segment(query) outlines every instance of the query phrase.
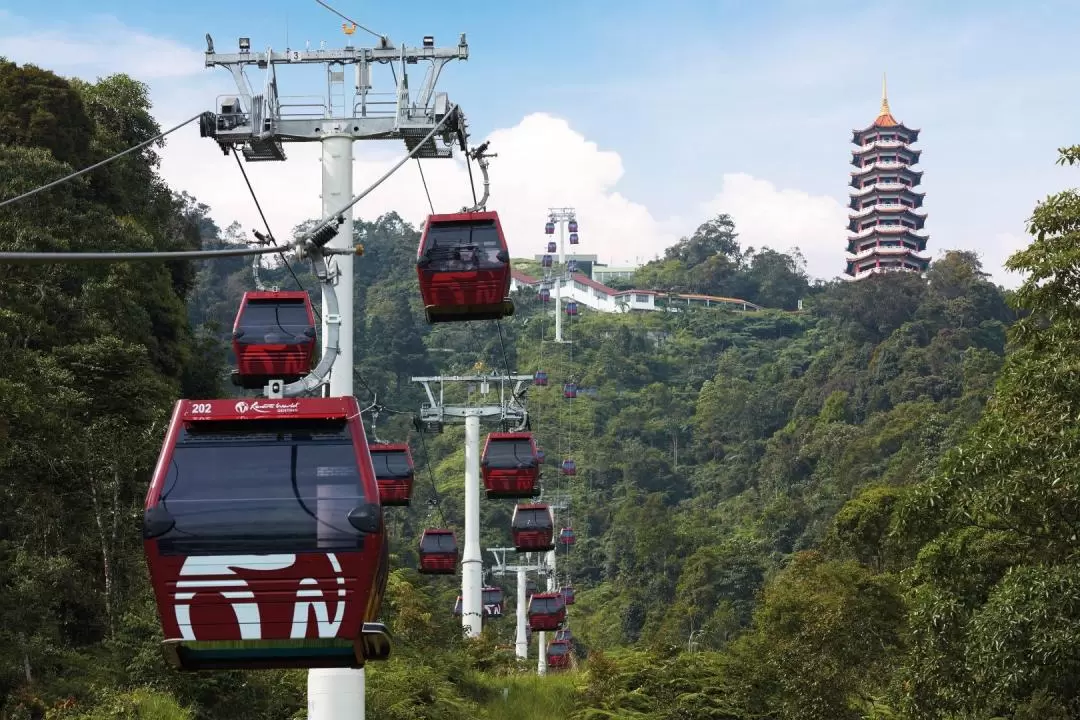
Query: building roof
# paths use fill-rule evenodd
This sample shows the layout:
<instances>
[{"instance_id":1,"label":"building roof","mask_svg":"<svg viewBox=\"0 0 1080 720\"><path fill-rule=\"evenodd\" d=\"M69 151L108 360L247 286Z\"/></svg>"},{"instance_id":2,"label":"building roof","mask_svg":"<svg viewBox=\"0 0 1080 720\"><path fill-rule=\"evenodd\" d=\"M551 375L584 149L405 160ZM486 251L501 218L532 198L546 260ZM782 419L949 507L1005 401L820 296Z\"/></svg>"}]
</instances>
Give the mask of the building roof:
<instances>
[{"instance_id":1,"label":"building roof","mask_svg":"<svg viewBox=\"0 0 1080 720\"><path fill-rule=\"evenodd\" d=\"M883 75L882 94L882 99L881 108L879 114L871 126L878 127L894 127L900 124L892 115L890 109L887 97L887 88L885 75Z\"/></svg>"}]
</instances>

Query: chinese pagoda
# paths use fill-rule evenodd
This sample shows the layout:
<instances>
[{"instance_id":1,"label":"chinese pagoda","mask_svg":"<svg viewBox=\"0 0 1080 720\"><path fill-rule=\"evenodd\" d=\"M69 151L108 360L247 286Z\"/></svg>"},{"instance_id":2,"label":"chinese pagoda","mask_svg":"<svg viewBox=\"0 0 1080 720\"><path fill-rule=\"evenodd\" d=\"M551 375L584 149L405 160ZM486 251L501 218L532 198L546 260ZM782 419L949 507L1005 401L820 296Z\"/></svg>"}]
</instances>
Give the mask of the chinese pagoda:
<instances>
[{"instance_id":1,"label":"chinese pagoda","mask_svg":"<svg viewBox=\"0 0 1080 720\"><path fill-rule=\"evenodd\" d=\"M915 191L921 180L922 172L911 168L918 163L921 151L909 147L918 140L919 130L909 128L896 120L891 113L887 97L887 89L883 78L881 111L868 128L853 131L853 143L858 147L853 150L849 219L846 268L845 274L856 280L886 272L925 272L931 259L923 254L929 237L921 232L927 216L917 210L923 205L924 193Z\"/></svg>"}]
</instances>

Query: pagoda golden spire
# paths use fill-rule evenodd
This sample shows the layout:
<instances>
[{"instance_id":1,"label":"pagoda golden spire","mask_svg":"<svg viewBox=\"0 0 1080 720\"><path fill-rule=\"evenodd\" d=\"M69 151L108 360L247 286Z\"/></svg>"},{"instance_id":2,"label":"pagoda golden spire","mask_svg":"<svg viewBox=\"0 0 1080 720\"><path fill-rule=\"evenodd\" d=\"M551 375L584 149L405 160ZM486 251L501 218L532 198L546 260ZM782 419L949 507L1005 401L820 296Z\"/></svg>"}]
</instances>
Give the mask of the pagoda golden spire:
<instances>
[{"instance_id":1,"label":"pagoda golden spire","mask_svg":"<svg viewBox=\"0 0 1080 720\"><path fill-rule=\"evenodd\" d=\"M891 114L887 94L887 77L885 73L883 73L882 88L882 96L881 107L879 117Z\"/></svg>"}]
</instances>

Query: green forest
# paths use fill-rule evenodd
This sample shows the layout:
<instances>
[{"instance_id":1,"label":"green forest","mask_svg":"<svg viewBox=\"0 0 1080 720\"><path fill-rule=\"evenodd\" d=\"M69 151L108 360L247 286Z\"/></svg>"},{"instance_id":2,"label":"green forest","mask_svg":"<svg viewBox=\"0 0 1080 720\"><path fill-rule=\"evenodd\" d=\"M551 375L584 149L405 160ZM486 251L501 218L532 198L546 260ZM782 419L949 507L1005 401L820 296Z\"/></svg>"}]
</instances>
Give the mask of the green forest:
<instances>
[{"instance_id":1,"label":"green forest","mask_svg":"<svg viewBox=\"0 0 1080 720\"><path fill-rule=\"evenodd\" d=\"M382 614L395 639L391 660L368 666L367 713L379 720L492 718L782 720L1069 718L1080 715L1080 259L1080 192L1068 189L1039 203L1029 220L1031 243L1007 262L1027 279L1015 292L994 285L971 252L943 252L925 275L889 274L854 283L809 281L800 256L741 246L737 217L713 217L637 273L636 286L745 298L767 309L747 312L701 307L677 313L580 314L565 326L573 344L553 346L550 310L532 294L517 294L515 316L504 321L427 325L419 298L414 261L419 232L395 214L357 220L355 382L370 433L412 445L418 480L411 507L386 509L393 563ZM139 531L146 488L175 398L230 397L228 336L240 297L253 283L250 259L195 262L0 265L0 720L299 720L306 716L304 671L179 673L166 664ZM550 458L574 457L579 473L570 479L545 469L545 487L569 494L578 544L558 560L578 591L569 617L579 648L573 669L536 678L536 657L520 667L512 653L512 617L489 622L479 640L465 640L451 611L459 581L418 575L416 545L421 529L438 523L463 528L463 427L420 437L412 422L425 396L411 376L470 372L479 365L491 371L548 372L552 386L528 391L533 430ZM221 248L247 239L194 197L167 186L157 172L160 142L26 200L0 207L0 250L145 251ZM158 135L145 85L122 74L87 83L0 59L0 203ZM482 501L484 547L508 546L511 503ZM297 282L278 261L268 261L263 280L290 289ZM1079 146L1058 151L1062 165L1080 161ZM559 391L568 379L582 388L572 404ZM297 265L299 283L315 292L315 278Z\"/></svg>"}]
</instances>

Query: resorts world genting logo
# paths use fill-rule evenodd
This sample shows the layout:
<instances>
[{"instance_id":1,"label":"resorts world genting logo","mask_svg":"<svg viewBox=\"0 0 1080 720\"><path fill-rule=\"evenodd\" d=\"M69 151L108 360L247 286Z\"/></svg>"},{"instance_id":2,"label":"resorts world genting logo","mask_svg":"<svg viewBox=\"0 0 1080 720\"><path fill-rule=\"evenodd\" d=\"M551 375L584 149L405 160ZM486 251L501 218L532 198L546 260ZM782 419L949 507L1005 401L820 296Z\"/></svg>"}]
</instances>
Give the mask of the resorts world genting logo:
<instances>
[{"instance_id":1,"label":"resorts world genting logo","mask_svg":"<svg viewBox=\"0 0 1080 720\"><path fill-rule=\"evenodd\" d=\"M216 593L229 602L239 628L240 640L263 640L263 620L255 594L244 579L238 576L237 570L265 572L288 570L296 564L297 556L293 554L264 555L196 556L187 557L180 571L176 586L174 612L181 636L185 641L197 641L196 629L192 621L192 605L197 594ZM344 618L346 590L342 567L336 555L328 552L326 558L333 570L337 589L334 616L331 620L327 599L318 579L310 577L296 578L297 587L292 609L290 639L304 639L309 637L309 623L313 615L316 623L315 638L336 638Z\"/></svg>"},{"instance_id":2,"label":"resorts world genting logo","mask_svg":"<svg viewBox=\"0 0 1080 720\"><path fill-rule=\"evenodd\" d=\"M250 402L240 401L234 405L235 411L239 414L244 414L251 412L262 414L266 414L273 413L277 414L296 413L299 409L299 402L264 402L254 401Z\"/></svg>"}]
</instances>

